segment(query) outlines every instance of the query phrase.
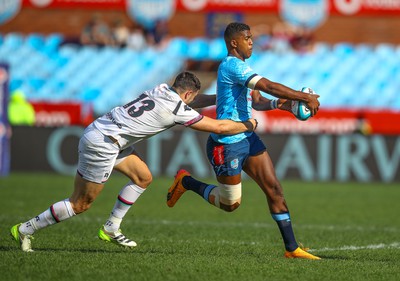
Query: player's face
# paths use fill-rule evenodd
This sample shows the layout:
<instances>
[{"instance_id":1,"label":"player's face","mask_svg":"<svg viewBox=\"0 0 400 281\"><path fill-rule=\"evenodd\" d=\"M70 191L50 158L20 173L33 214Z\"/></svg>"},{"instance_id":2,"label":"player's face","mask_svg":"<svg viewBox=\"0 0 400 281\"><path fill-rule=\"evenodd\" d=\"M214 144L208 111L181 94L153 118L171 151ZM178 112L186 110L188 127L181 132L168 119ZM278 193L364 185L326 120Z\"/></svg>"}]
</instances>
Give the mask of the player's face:
<instances>
[{"instance_id":1,"label":"player's face","mask_svg":"<svg viewBox=\"0 0 400 281\"><path fill-rule=\"evenodd\" d=\"M253 44L252 37L250 30L246 30L239 33L238 34L235 39L237 44L236 48L237 52L243 60L247 59L248 58L252 55Z\"/></svg>"}]
</instances>

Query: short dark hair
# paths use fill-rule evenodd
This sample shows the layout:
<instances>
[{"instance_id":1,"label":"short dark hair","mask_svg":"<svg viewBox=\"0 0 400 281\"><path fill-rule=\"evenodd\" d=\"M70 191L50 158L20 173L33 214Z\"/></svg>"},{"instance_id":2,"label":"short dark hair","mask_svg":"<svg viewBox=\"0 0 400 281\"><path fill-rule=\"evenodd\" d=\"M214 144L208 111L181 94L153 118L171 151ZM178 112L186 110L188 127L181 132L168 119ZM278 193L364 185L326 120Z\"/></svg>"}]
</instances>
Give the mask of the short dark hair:
<instances>
[{"instance_id":1,"label":"short dark hair","mask_svg":"<svg viewBox=\"0 0 400 281\"><path fill-rule=\"evenodd\" d=\"M235 35L240 32L248 30L250 30L250 28L247 24L236 22L231 22L233 23L229 23L226 28L224 33L224 37L225 41L229 41L233 39L234 35Z\"/></svg>"},{"instance_id":2,"label":"short dark hair","mask_svg":"<svg viewBox=\"0 0 400 281\"><path fill-rule=\"evenodd\" d=\"M199 91L201 87L201 83L197 76L190 72L185 71L178 74L172 86L174 88L179 91L179 90L183 91L188 90L195 91Z\"/></svg>"}]
</instances>

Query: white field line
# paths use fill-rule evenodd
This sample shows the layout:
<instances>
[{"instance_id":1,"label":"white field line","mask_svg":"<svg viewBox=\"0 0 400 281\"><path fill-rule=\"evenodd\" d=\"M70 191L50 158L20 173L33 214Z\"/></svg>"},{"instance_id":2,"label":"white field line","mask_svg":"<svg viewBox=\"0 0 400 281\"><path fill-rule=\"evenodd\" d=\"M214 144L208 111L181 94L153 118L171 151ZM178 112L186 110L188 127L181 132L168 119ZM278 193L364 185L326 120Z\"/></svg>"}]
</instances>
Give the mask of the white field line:
<instances>
[{"instance_id":1,"label":"white field line","mask_svg":"<svg viewBox=\"0 0 400 281\"><path fill-rule=\"evenodd\" d=\"M354 246L352 245L344 246L336 248L327 248L316 249L312 249L308 250L311 252L315 252L334 251L349 251L364 250L368 250L387 249L400 249L400 242L393 242L395 243L388 244L384 244L382 243L378 244L374 244L363 246Z\"/></svg>"},{"instance_id":2,"label":"white field line","mask_svg":"<svg viewBox=\"0 0 400 281\"><path fill-rule=\"evenodd\" d=\"M312 249L306 250L309 252L316 252L341 251L347 251L368 250L391 249L400 249L400 242L396 242L389 244L384 244L382 243L378 244L374 244L363 246L358 246L350 245L333 248L328 248ZM169 242L172 243L172 242L180 244L187 244L200 243L204 244L225 245L239 245L262 246L263 243L259 242L251 241L243 241L221 240L210 240L200 239L192 240L194 239L186 240L174 240L170 239ZM145 240L152 242L160 242L160 239L152 237L154 238L147 239ZM166 240L161 241L166 243Z\"/></svg>"},{"instance_id":3,"label":"white field line","mask_svg":"<svg viewBox=\"0 0 400 281\"><path fill-rule=\"evenodd\" d=\"M138 218L126 218L123 223L129 223L147 225L165 225L188 226L198 226L221 227L244 228L264 228L268 229L277 227L275 223L271 219L271 223L255 222L224 222L202 221L197 221L193 220L189 221L167 220L146 220ZM400 232L400 228L394 227L365 226L349 225L326 225L298 224L294 223L293 226L296 229L324 230L331 231L358 231L362 232L367 231L377 231L382 232L395 233ZM83 215L78 217L75 219L85 221L91 221L104 222L107 218L106 216L102 218L98 217L95 218L91 217L89 218Z\"/></svg>"},{"instance_id":4,"label":"white field line","mask_svg":"<svg viewBox=\"0 0 400 281\"><path fill-rule=\"evenodd\" d=\"M400 242L396 242L389 244L374 244L363 246L358 246L350 245L333 248L310 249L306 251L321 253L319 252L338 251L347 251L368 250L391 249L400 249ZM243 241L221 240L207 240L203 239L177 240L167 239L170 243L185 244L201 243L203 244L226 245L244 245L255 246L260 247L264 243L252 241ZM152 237L153 238L145 239L150 242L156 242L154 243L160 242L160 239ZM161 242L167 242L164 238Z\"/></svg>"},{"instance_id":5,"label":"white field line","mask_svg":"<svg viewBox=\"0 0 400 281\"><path fill-rule=\"evenodd\" d=\"M250 245L261 246L262 244L261 242L251 241L241 241L225 240L221 239L215 240L197 239L193 239L181 240L183 239L177 240L168 238L164 239L164 237L162 240L158 238L152 237L150 238L146 238L146 241L158 243L161 242L166 243L164 242L179 244L190 244L188 245L195 243L207 244L220 245L234 245L232 246L241 245Z\"/></svg>"}]
</instances>

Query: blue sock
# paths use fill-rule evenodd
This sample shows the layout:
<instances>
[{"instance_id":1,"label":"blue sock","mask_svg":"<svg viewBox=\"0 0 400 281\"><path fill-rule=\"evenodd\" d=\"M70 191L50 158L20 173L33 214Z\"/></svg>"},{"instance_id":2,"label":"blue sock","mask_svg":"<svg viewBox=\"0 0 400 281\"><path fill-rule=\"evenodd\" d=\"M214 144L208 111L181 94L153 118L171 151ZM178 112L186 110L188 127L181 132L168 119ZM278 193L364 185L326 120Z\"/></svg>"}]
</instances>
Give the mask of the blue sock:
<instances>
[{"instance_id":1,"label":"blue sock","mask_svg":"<svg viewBox=\"0 0 400 281\"><path fill-rule=\"evenodd\" d=\"M188 190L192 190L193 191L201 196L208 202L208 198L210 193L216 186L205 183L202 182L197 180L190 176L187 176L183 177L182 182L183 186Z\"/></svg>"},{"instance_id":2,"label":"blue sock","mask_svg":"<svg viewBox=\"0 0 400 281\"><path fill-rule=\"evenodd\" d=\"M285 246L286 250L291 252L295 250L298 246L293 231L289 213L271 213L271 214L273 218L277 223L283 239Z\"/></svg>"}]
</instances>

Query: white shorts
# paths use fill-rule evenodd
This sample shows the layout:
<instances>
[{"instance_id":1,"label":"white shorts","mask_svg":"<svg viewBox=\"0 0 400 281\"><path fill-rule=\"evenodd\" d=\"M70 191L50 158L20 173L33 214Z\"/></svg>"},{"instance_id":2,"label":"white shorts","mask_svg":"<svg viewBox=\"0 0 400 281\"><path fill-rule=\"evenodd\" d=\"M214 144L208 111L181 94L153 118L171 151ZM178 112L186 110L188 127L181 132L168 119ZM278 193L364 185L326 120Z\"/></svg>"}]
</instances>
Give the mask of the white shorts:
<instances>
[{"instance_id":1,"label":"white shorts","mask_svg":"<svg viewBox=\"0 0 400 281\"><path fill-rule=\"evenodd\" d=\"M80 139L78 149L79 159L77 172L86 180L97 183L105 183L111 174L114 166L120 163L129 155L134 151L134 147L132 146L120 151L118 144L113 142L109 137L104 135L91 125L85 129L84 134Z\"/></svg>"}]
</instances>

